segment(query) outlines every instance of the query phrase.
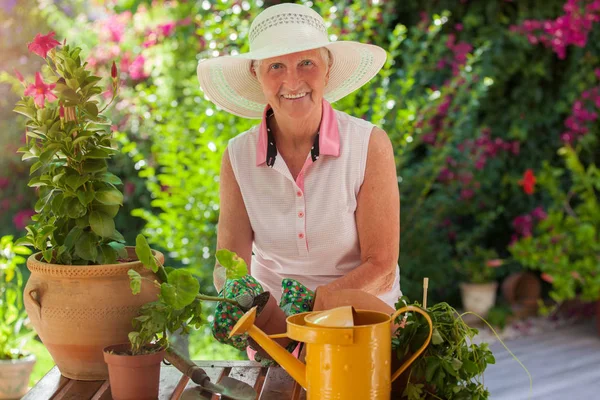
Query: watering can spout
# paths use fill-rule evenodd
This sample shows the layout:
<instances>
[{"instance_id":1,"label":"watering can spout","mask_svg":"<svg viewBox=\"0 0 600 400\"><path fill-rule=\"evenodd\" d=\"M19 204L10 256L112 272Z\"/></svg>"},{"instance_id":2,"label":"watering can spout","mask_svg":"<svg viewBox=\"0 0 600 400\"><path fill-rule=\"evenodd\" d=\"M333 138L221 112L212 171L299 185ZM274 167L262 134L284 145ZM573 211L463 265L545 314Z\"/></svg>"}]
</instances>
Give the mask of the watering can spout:
<instances>
[{"instance_id":1,"label":"watering can spout","mask_svg":"<svg viewBox=\"0 0 600 400\"><path fill-rule=\"evenodd\" d=\"M304 388L307 389L306 372L306 365L292 355L285 349L273 340L270 336L254 325L256 317L256 306L247 311L236 324L230 332L229 337L242 334L247 333L297 382ZM273 337L279 337L282 335L273 335Z\"/></svg>"}]
</instances>

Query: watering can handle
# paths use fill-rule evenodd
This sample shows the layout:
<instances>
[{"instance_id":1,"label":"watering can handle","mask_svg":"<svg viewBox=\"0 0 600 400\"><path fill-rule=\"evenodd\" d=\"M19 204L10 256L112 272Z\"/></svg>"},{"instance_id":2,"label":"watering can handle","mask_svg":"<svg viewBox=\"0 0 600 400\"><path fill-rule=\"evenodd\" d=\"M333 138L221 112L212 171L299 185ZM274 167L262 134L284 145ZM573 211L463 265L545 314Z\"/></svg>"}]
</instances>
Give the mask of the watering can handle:
<instances>
[{"instance_id":1,"label":"watering can handle","mask_svg":"<svg viewBox=\"0 0 600 400\"><path fill-rule=\"evenodd\" d=\"M429 345L432 335L432 330L433 330L431 318L429 316L426 311L414 306L407 306L396 310L392 316L392 323L401 313L409 311L413 311L418 313L424 316L430 328L428 337L420 348L407 360L397 369L392 376L391 379L392 382L398 378L414 361L425 349Z\"/></svg>"}]
</instances>

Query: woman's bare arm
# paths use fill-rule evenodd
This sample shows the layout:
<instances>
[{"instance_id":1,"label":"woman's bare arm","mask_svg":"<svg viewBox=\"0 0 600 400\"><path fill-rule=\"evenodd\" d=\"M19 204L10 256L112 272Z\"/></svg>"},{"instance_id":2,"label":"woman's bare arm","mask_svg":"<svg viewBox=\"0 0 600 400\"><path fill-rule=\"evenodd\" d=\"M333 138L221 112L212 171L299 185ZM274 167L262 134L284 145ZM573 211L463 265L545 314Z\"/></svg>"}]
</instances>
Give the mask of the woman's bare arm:
<instances>
[{"instance_id":1,"label":"woman's bare arm","mask_svg":"<svg viewBox=\"0 0 600 400\"><path fill-rule=\"evenodd\" d=\"M361 289L376 295L385 293L392 289L394 282L399 252L400 222L400 208L398 184L392 144L385 131L378 128L374 128L370 137L364 181L360 190L357 201L356 219L361 252L361 265L342 277L325 286L330 290L343 289Z\"/></svg>"},{"instance_id":2,"label":"woman's bare arm","mask_svg":"<svg viewBox=\"0 0 600 400\"><path fill-rule=\"evenodd\" d=\"M239 186L236 179L230 162L228 149L226 149L222 158L220 177L220 212L217 233L217 250L222 249L226 249L234 252L246 261L250 273L253 232ZM213 273L213 278L215 287L219 293L225 282L225 270L217 261Z\"/></svg>"}]
</instances>

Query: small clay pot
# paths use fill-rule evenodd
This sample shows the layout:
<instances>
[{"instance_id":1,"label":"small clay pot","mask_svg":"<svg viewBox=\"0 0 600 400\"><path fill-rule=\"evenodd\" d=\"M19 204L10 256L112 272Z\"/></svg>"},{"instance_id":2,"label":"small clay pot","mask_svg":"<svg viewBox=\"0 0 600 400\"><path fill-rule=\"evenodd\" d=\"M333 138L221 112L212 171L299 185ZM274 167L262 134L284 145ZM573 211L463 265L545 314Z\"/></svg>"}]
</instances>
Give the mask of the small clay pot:
<instances>
[{"instance_id":1,"label":"small clay pot","mask_svg":"<svg viewBox=\"0 0 600 400\"><path fill-rule=\"evenodd\" d=\"M160 377L160 367L165 354L165 349L158 349L153 353L132 356L127 354L131 348L130 343L109 346L104 349L104 359L108 367L110 386L113 400L158 400Z\"/></svg>"},{"instance_id":2,"label":"small clay pot","mask_svg":"<svg viewBox=\"0 0 600 400\"><path fill-rule=\"evenodd\" d=\"M7 360L1 359L0 362L0 399L20 399L27 393L30 376L36 360L35 355L29 355L23 358Z\"/></svg>"},{"instance_id":3,"label":"small clay pot","mask_svg":"<svg viewBox=\"0 0 600 400\"><path fill-rule=\"evenodd\" d=\"M541 284L540 280L535 274L525 271L513 273L505 278L502 284L502 294L509 304L514 314L519 317L523 317L536 314L538 306L538 301L541 297Z\"/></svg>"}]
</instances>

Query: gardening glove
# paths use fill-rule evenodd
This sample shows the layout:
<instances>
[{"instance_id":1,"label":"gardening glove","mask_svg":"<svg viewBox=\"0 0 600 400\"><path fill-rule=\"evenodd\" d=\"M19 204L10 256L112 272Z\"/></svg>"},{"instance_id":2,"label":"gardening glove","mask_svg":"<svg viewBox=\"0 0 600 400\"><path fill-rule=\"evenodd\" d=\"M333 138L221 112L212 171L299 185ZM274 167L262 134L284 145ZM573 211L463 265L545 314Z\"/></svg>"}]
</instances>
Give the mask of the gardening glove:
<instances>
[{"instance_id":1,"label":"gardening glove","mask_svg":"<svg viewBox=\"0 0 600 400\"><path fill-rule=\"evenodd\" d=\"M239 350L245 350L248 344L248 334L236 335L229 339L229 334L236 323L245 313L240 307L226 302L219 302L215 309L213 322L211 328L213 335L218 342L225 344L230 345ZM243 278L227 280L220 294L218 295L231 299L247 299L254 298L264 291L259 282L255 280L252 276L246 274Z\"/></svg>"},{"instance_id":2,"label":"gardening glove","mask_svg":"<svg viewBox=\"0 0 600 400\"><path fill-rule=\"evenodd\" d=\"M282 279L282 296L278 307L284 312L285 318L298 313L310 311L314 297L314 293L299 282L292 279ZM249 346L257 352L254 356L255 361L260 362L265 367L277 365L275 361L251 338L248 338ZM292 340L286 345L280 343L287 351L291 353L296 349L298 342ZM283 320L277 323L281 332L270 332L273 333L284 333L285 328L278 325L284 324ZM275 318L280 319L281 317Z\"/></svg>"}]
</instances>

